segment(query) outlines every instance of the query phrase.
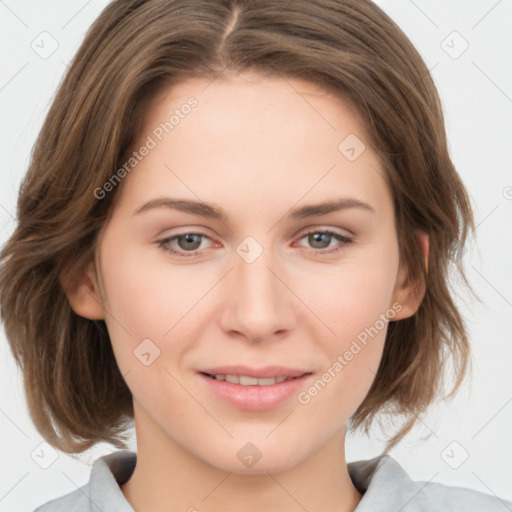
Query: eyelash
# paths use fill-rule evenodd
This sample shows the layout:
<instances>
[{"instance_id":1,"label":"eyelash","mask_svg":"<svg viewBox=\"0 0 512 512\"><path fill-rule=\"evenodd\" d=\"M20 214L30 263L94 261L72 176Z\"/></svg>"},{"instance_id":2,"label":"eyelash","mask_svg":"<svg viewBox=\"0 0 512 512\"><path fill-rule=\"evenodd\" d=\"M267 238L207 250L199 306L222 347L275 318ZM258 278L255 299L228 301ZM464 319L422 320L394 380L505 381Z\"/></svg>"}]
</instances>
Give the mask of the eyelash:
<instances>
[{"instance_id":1,"label":"eyelash","mask_svg":"<svg viewBox=\"0 0 512 512\"><path fill-rule=\"evenodd\" d=\"M311 252L322 255L330 255L338 253L344 249L347 246L353 242L353 239L330 230L326 229L327 230L315 230L304 233L299 239L300 240L309 235L316 234L321 234L333 237L339 241L342 245L329 249L312 249ZM183 232L157 242L158 246L165 252L180 257L189 257L194 256L201 252L201 250L197 250L192 252L178 251L168 245L173 241L183 236L191 234L201 236L205 238L209 238L206 234L195 232Z\"/></svg>"}]
</instances>

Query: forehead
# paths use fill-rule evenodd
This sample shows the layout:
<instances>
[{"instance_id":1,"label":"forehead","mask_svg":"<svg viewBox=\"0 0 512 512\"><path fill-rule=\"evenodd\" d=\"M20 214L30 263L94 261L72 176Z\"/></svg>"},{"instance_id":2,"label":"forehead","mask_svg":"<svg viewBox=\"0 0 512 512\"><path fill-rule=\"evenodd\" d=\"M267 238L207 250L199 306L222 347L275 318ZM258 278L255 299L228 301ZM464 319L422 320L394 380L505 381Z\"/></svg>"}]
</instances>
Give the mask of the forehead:
<instances>
[{"instance_id":1,"label":"forehead","mask_svg":"<svg viewBox=\"0 0 512 512\"><path fill-rule=\"evenodd\" d=\"M312 82L289 77L271 77L260 75L254 72L246 72L237 74L228 73L212 79L200 77L189 78L161 91L154 99L146 115L146 129L163 117L167 120L174 110L182 107L191 96L197 100L199 108L194 109L195 127L204 126L211 128L213 122L217 129L224 126L241 129L239 139L257 132L269 131L271 125L278 123L281 128L285 128L292 133L305 130L307 135L311 136L313 130L336 132L341 126L340 120L355 130L361 139L367 139L366 129L357 109L347 99Z\"/></svg>"},{"instance_id":2,"label":"forehead","mask_svg":"<svg viewBox=\"0 0 512 512\"><path fill-rule=\"evenodd\" d=\"M302 201L311 202L329 197L350 196L375 204L377 210L384 207L383 201L389 200L389 192L380 160L371 147L363 122L352 105L316 84L292 78L272 78L246 73L220 77L216 79L190 78L162 91L152 102L146 114L137 148L151 139L154 146L129 176L126 192L131 202L140 201L158 193L233 205L239 209L252 207L260 212L270 204L293 207Z\"/></svg>"}]
</instances>

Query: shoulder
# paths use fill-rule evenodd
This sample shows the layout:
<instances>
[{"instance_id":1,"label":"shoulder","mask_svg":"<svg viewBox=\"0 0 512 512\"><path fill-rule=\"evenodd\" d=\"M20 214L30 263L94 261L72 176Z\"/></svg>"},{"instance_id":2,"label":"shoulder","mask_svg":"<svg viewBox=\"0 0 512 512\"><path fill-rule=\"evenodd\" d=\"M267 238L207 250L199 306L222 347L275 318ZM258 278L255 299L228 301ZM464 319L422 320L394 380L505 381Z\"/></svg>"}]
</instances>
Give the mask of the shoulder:
<instances>
[{"instance_id":1,"label":"shoulder","mask_svg":"<svg viewBox=\"0 0 512 512\"><path fill-rule=\"evenodd\" d=\"M136 453L124 449L96 459L92 467L89 481L84 485L76 490L47 502L37 508L32 512L81 512L100 511L133 512L133 509L126 500L121 490L120 485L126 482L133 472L136 461Z\"/></svg>"},{"instance_id":2,"label":"shoulder","mask_svg":"<svg viewBox=\"0 0 512 512\"><path fill-rule=\"evenodd\" d=\"M494 496L470 489L426 481L413 481L395 459L388 455L382 455L372 459L348 463L349 473L356 487L363 493L363 497L355 512L365 512L377 509L382 512L399 510L403 512L446 512L446 510L460 510L465 512L478 511L512 512L512 502Z\"/></svg>"}]
</instances>

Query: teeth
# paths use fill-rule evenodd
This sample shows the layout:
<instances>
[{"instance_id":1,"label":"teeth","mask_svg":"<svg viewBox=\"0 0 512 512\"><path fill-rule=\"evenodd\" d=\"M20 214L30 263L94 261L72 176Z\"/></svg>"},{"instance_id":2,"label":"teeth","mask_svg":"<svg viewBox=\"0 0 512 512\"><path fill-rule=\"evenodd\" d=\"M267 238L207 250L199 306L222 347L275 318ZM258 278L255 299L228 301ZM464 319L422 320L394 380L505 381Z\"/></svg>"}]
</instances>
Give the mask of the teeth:
<instances>
[{"instance_id":1,"label":"teeth","mask_svg":"<svg viewBox=\"0 0 512 512\"><path fill-rule=\"evenodd\" d=\"M245 386L256 386L254 385L265 386L272 385L278 383L282 383L289 378L283 376L272 378L256 378L248 376L224 375L213 375L211 377L217 380L222 380L230 383L237 384Z\"/></svg>"},{"instance_id":2,"label":"teeth","mask_svg":"<svg viewBox=\"0 0 512 512\"><path fill-rule=\"evenodd\" d=\"M258 379L256 378L244 376L240 376L239 379L239 384L246 386L252 385L250 386L258 385Z\"/></svg>"},{"instance_id":3,"label":"teeth","mask_svg":"<svg viewBox=\"0 0 512 512\"><path fill-rule=\"evenodd\" d=\"M258 385L263 386L275 384L277 381L278 383L277 379L273 378L263 378L259 379L254 379L257 380Z\"/></svg>"}]
</instances>

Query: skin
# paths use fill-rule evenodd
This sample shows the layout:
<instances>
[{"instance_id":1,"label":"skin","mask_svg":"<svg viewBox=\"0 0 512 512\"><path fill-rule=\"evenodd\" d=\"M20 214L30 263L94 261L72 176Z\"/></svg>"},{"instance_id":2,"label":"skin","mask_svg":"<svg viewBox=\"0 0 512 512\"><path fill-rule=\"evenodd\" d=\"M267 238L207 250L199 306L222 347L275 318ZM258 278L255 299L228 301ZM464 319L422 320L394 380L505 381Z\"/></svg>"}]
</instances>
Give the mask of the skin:
<instances>
[{"instance_id":1,"label":"skin","mask_svg":"<svg viewBox=\"0 0 512 512\"><path fill-rule=\"evenodd\" d=\"M306 369L314 374L304 385L305 392L345 352L360 333L392 309L395 321L411 316L418 308L425 290L413 293L400 264L392 198L379 157L373 151L360 118L349 104L308 82L247 75L224 75L215 80L189 79L158 95L147 113L138 148L152 131L193 95L199 103L124 179L112 218L101 233L98 256L101 275L90 264L67 293L74 311L87 318L106 320L117 362L133 395L138 457L134 475L120 488L135 510L261 511L354 510L362 497L349 478L345 457L345 424L366 396L376 374L384 346L387 323L308 404L300 404L296 396L273 409L259 412L236 409L213 394L196 372L201 368L232 364L255 366L277 365ZM133 214L145 202L164 196L202 201L220 206L228 217L224 222L162 207ZM375 212L354 208L298 220L285 218L291 208L344 196L368 202ZM206 234L195 243L201 254L185 258L169 254L157 242L181 232ZM367 148L352 162L337 147L349 134L355 134ZM133 353L145 338L159 348L161 354L147 367ZM264 252L249 264L235 249L250 235ZM236 455L250 441L263 457L249 469ZM353 240L345 246L335 238L316 241L303 234L328 228ZM177 250L194 252L183 238L167 243ZM418 232L418 241L427 260L428 236ZM342 247L337 254L320 254L335 247Z\"/></svg>"}]
</instances>

